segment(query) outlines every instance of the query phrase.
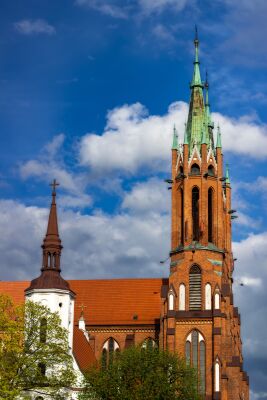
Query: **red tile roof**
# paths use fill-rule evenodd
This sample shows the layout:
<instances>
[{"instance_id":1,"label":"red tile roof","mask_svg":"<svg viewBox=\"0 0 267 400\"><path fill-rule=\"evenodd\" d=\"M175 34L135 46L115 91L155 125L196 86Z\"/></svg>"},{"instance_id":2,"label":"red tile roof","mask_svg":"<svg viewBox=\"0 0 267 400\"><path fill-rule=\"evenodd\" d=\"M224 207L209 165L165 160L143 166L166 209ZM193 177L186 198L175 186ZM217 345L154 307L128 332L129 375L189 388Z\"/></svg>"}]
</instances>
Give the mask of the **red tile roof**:
<instances>
[{"instance_id":1,"label":"red tile roof","mask_svg":"<svg viewBox=\"0 0 267 400\"><path fill-rule=\"evenodd\" d=\"M84 305L84 314L86 325L120 325L129 324L133 325L144 324L153 324L160 318L161 296L161 286L167 282L167 279L156 278L154 279L121 279L99 280L69 280L70 288L76 293L75 310L75 318L76 324L81 312L81 305ZM29 285L29 281L15 281L13 282L0 282L0 291L8 294L13 297L15 302L22 302L24 297L24 291Z\"/></svg>"},{"instance_id":2,"label":"red tile roof","mask_svg":"<svg viewBox=\"0 0 267 400\"><path fill-rule=\"evenodd\" d=\"M74 328L73 353L76 361L81 371L85 371L87 370L89 366L91 366L96 363L96 359L92 349L83 332L76 326Z\"/></svg>"}]
</instances>

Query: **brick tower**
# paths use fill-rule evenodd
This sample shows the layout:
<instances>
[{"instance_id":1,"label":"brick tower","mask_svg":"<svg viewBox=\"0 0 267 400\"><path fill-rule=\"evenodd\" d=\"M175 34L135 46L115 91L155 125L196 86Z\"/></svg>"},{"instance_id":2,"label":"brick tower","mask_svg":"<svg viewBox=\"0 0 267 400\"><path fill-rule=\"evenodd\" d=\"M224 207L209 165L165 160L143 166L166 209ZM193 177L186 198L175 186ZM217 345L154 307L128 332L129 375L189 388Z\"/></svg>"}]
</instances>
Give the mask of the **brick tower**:
<instances>
[{"instance_id":1,"label":"brick tower","mask_svg":"<svg viewBox=\"0 0 267 400\"><path fill-rule=\"evenodd\" d=\"M169 284L162 310L161 340L164 347L182 354L190 364L196 367L199 373L199 388L205 399L217 399L228 400L249 399L249 384L247 374L243 371L242 344L240 336L240 316L237 308L233 306L232 277L234 266L231 239L231 224L235 216L231 206L231 190L228 167L224 174L220 127L217 128L217 140L215 146L213 139L214 124L211 119L208 92L209 88L207 78L205 84L201 80L198 56L199 40L196 31L194 70L190 87L191 93L189 110L183 145L179 145L176 131L174 127L172 154L172 178L168 181L172 186L172 201L171 258Z\"/></svg>"}]
</instances>

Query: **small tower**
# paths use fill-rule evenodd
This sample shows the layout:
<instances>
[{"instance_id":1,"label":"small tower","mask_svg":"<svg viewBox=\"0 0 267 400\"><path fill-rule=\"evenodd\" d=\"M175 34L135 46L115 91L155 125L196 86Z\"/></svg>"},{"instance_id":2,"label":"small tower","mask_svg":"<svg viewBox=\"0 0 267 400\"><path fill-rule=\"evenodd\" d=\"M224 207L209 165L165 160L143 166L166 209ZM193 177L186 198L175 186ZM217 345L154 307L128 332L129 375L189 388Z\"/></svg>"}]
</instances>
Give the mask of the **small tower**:
<instances>
[{"instance_id":1,"label":"small tower","mask_svg":"<svg viewBox=\"0 0 267 400\"><path fill-rule=\"evenodd\" d=\"M73 333L74 311L74 304L75 294L70 288L68 282L63 279L61 275L60 261L62 248L58 230L57 210L56 201L56 187L59 184L54 180L52 184L52 199L46 235L44 239L42 247L43 251L43 258L40 277L32 280L29 287L25 291L25 298L42 304L48 307L53 312L58 312L61 318L62 326L68 330L69 342L69 346L72 350L73 344Z\"/></svg>"}]
</instances>

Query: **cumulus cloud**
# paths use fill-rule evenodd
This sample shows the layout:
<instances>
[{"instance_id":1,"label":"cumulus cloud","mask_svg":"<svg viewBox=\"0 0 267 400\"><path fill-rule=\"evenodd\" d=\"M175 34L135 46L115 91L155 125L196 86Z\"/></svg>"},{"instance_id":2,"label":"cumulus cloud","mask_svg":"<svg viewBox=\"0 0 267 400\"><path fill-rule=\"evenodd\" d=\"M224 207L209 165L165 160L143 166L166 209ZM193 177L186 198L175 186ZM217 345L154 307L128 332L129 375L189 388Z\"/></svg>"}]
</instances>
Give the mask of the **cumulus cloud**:
<instances>
[{"instance_id":1,"label":"cumulus cloud","mask_svg":"<svg viewBox=\"0 0 267 400\"><path fill-rule=\"evenodd\" d=\"M156 212L144 219L142 215L138 216L121 213L112 216L101 212L90 215L83 215L68 209L59 208L59 225L60 233L64 247L62 258L62 268L64 277L75 279L90 278L163 276L168 274L167 267L162 267L159 261L166 256L169 246L169 218L166 214L162 215ZM31 279L39 273L41 260L41 254L40 245L45 234L47 224L48 210L44 208L28 207L18 202L1 200L0 205L0 231L2 230L3 239L0 244L2 270L1 275L1 280L24 279ZM57 200L61 205L61 196Z\"/></svg>"},{"instance_id":2,"label":"cumulus cloud","mask_svg":"<svg viewBox=\"0 0 267 400\"><path fill-rule=\"evenodd\" d=\"M114 1L98 0L76 0L75 4L79 6L80 6L93 9L114 18L123 19L129 18L128 17L128 11L126 7L124 7L117 5Z\"/></svg>"},{"instance_id":3,"label":"cumulus cloud","mask_svg":"<svg viewBox=\"0 0 267 400\"><path fill-rule=\"evenodd\" d=\"M15 23L14 26L17 31L18 32L25 35L39 34L43 34L52 35L56 33L56 31L55 27L51 25L46 21L42 19L30 20L32 19L25 19Z\"/></svg>"},{"instance_id":4,"label":"cumulus cloud","mask_svg":"<svg viewBox=\"0 0 267 400\"><path fill-rule=\"evenodd\" d=\"M59 181L60 185L67 193L63 199L64 206L75 207L89 207L92 203L92 198L84 192L86 187L86 176L82 173L75 173L67 167L64 161L64 151L63 147L65 139L65 135L62 133L57 135L47 144L41 150L39 155L34 159L29 160L20 166L19 170L21 178L25 180L32 178L48 183L55 179Z\"/></svg>"},{"instance_id":5,"label":"cumulus cloud","mask_svg":"<svg viewBox=\"0 0 267 400\"><path fill-rule=\"evenodd\" d=\"M165 183L161 179L153 178L145 182L140 182L136 183L130 192L126 193L122 203L122 208L127 209L133 212L139 213L160 212L170 212L170 194L167 193L167 187Z\"/></svg>"},{"instance_id":6,"label":"cumulus cloud","mask_svg":"<svg viewBox=\"0 0 267 400\"><path fill-rule=\"evenodd\" d=\"M188 2L188 0L138 0L140 8L146 13L151 13L160 12L167 8L171 8L177 10L175 11L179 11L183 10Z\"/></svg>"},{"instance_id":7,"label":"cumulus cloud","mask_svg":"<svg viewBox=\"0 0 267 400\"><path fill-rule=\"evenodd\" d=\"M140 103L118 107L108 112L106 126L101 136L90 132L82 138L80 144L80 161L82 165L87 166L95 170L110 172L114 170L130 174L142 169L157 171L167 171L169 167L172 132L173 125L176 124L180 137L183 137L184 127L188 111L188 105L182 101L170 104L167 113L161 116L157 115L149 115L148 110ZM267 125L261 123L248 116L235 119L215 112L213 116L214 121L219 122L222 130L223 149L236 154L262 159L267 157Z\"/></svg>"}]
</instances>

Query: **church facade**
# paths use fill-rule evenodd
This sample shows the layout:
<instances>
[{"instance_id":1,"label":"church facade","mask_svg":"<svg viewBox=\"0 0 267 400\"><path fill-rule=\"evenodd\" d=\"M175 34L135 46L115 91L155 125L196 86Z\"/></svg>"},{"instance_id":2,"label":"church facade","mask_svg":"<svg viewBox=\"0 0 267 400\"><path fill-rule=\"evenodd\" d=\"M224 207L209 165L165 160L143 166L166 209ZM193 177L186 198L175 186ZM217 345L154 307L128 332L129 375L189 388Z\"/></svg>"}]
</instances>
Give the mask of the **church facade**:
<instances>
[{"instance_id":1,"label":"church facade","mask_svg":"<svg viewBox=\"0 0 267 400\"><path fill-rule=\"evenodd\" d=\"M98 360L105 367L113 353L133 345L154 345L180 354L199 371L199 389L205 400L249 400L249 379L243 368L242 343L240 332L240 314L234 304L232 288L234 264L232 249L231 224L235 217L235 211L231 206L231 188L228 168L224 169L220 128L217 129L216 142L214 144L214 127L210 113L208 82L202 83L198 57L199 42L197 36L194 41L195 49L194 71L190 87L191 92L188 119L185 128L183 145L179 144L175 127L173 135L171 176L167 181L172 192L170 269L169 277L156 279L64 280L61 274L60 258L62 248L58 228L55 183L52 192L52 200L46 235L43 244L43 259L40 276L30 282L0 282L0 291L10 294L18 303L25 297L49 306L51 310L59 312L63 326L69 331L69 345L72 350L76 368L82 371Z\"/></svg>"}]
</instances>

